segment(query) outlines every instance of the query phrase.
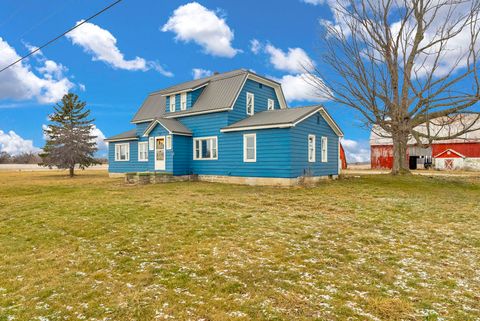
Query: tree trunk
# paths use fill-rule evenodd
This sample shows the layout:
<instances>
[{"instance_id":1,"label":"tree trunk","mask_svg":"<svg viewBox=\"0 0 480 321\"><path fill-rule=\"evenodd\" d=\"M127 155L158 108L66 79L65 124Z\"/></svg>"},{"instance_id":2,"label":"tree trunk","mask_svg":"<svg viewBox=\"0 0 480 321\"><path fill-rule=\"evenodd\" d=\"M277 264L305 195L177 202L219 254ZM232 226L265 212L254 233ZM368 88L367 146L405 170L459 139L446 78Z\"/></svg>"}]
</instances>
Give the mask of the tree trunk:
<instances>
[{"instance_id":1,"label":"tree trunk","mask_svg":"<svg viewBox=\"0 0 480 321\"><path fill-rule=\"evenodd\" d=\"M69 176L72 177L74 176L74 167L70 167L69 170Z\"/></svg>"},{"instance_id":2,"label":"tree trunk","mask_svg":"<svg viewBox=\"0 0 480 321\"><path fill-rule=\"evenodd\" d=\"M392 135L393 143L393 160L392 175L401 175L410 174L409 163L407 160L408 137L408 133L399 133Z\"/></svg>"}]
</instances>

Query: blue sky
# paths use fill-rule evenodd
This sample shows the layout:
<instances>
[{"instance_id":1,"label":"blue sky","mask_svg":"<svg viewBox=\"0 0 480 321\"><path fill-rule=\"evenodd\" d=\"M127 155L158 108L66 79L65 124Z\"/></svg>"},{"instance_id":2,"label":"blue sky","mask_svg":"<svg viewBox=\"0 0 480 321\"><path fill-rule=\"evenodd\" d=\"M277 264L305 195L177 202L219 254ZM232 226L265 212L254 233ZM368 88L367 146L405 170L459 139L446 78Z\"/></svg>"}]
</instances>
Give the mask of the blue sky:
<instances>
[{"instance_id":1,"label":"blue sky","mask_svg":"<svg viewBox=\"0 0 480 321\"><path fill-rule=\"evenodd\" d=\"M330 7L321 0L245 1L200 1L196 2L178 1L125 0L116 6L52 45L7 72L0 73L0 147L12 153L34 149L44 145L42 129L55 101L67 90L77 93L89 105L99 134L107 137L132 128L130 120L148 93L174 84L192 79L197 68L197 73L218 71L222 72L240 68L251 69L260 74L283 82L290 107L322 102L344 131L352 157L368 158L368 151L363 149L367 143L369 132L360 126L359 116L348 109L311 96L307 84L300 80L302 71L298 66L298 60L311 59L320 67L319 19L331 19ZM21 1L2 0L0 4L0 63L2 67L19 55L25 55L31 47L38 46L109 4L111 1L80 1L76 0L48 1L25 0ZM195 19L206 22L200 24Z\"/></svg>"}]
</instances>

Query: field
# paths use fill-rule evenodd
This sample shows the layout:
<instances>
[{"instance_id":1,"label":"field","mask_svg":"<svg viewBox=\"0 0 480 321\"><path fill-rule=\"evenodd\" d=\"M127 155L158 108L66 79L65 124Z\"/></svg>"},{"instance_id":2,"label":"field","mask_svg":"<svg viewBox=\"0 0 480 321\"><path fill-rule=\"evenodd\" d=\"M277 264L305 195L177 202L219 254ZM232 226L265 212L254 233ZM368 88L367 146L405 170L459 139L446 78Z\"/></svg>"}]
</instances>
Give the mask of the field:
<instances>
[{"instance_id":1,"label":"field","mask_svg":"<svg viewBox=\"0 0 480 321\"><path fill-rule=\"evenodd\" d=\"M328 320L480 320L480 178L474 177L461 179L417 176L394 179L387 174L325 182L313 188L273 188L238 186L207 183L174 183L161 185L127 186L120 179L108 179L104 171L87 171L70 180L62 172L0 173L0 320Z\"/></svg>"}]
</instances>

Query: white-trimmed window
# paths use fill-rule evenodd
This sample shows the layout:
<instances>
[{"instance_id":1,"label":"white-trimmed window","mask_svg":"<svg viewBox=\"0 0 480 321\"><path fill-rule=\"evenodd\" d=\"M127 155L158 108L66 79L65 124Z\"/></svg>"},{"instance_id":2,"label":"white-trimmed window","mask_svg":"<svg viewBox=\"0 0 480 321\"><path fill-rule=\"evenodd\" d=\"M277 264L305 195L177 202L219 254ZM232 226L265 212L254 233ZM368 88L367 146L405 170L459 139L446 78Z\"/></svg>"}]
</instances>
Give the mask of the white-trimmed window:
<instances>
[{"instance_id":1,"label":"white-trimmed window","mask_svg":"<svg viewBox=\"0 0 480 321\"><path fill-rule=\"evenodd\" d=\"M166 149L168 150L172 149L172 135L167 135L166 138Z\"/></svg>"},{"instance_id":2,"label":"white-trimmed window","mask_svg":"<svg viewBox=\"0 0 480 321\"><path fill-rule=\"evenodd\" d=\"M254 94L249 92L247 92L246 97L246 111L247 115L253 115L254 113Z\"/></svg>"},{"instance_id":3,"label":"white-trimmed window","mask_svg":"<svg viewBox=\"0 0 480 321\"><path fill-rule=\"evenodd\" d=\"M316 139L315 135L310 135L312 134L308 135L308 161L311 162L315 162L316 160L316 143Z\"/></svg>"},{"instance_id":4,"label":"white-trimmed window","mask_svg":"<svg viewBox=\"0 0 480 321\"><path fill-rule=\"evenodd\" d=\"M268 106L267 104L268 110L274 110L274 100L272 99L268 99Z\"/></svg>"},{"instance_id":5,"label":"white-trimmed window","mask_svg":"<svg viewBox=\"0 0 480 321\"><path fill-rule=\"evenodd\" d=\"M138 145L138 161L148 161L148 142L139 142Z\"/></svg>"},{"instance_id":6,"label":"white-trimmed window","mask_svg":"<svg viewBox=\"0 0 480 321\"><path fill-rule=\"evenodd\" d=\"M170 112L175 112L175 95L171 95L169 98L169 106Z\"/></svg>"},{"instance_id":7,"label":"white-trimmed window","mask_svg":"<svg viewBox=\"0 0 480 321\"><path fill-rule=\"evenodd\" d=\"M243 149L244 157L244 162L256 162L256 134L245 134L243 135L243 139L244 151Z\"/></svg>"},{"instance_id":8,"label":"white-trimmed window","mask_svg":"<svg viewBox=\"0 0 480 321\"><path fill-rule=\"evenodd\" d=\"M187 104L187 93L181 93L180 98L180 110L186 110Z\"/></svg>"},{"instance_id":9,"label":"white-trimmed window","mask_svg":"<svg viewBox=\"0 0 480 321\"><path fill-rule=\"evenodd\" d=\"M153 151L155 146L154 147L155 142L154 141L154 137L149 137L149 150Z\"/></svg>"},{"instance_id":10,"label":"white-trimmed window","mask_svg":"<svg viewBox=\"0 0 480 321\"><path fill-rule=\"evenodd\" d=\"M130 145L129 143L118 143L116 144L115 145L115 161L129 161L130 153L129 155Z\"/></svg>"},{"instance_id":11,"label":"white-trimmed window","mask_svg":"<svg viewBox=\"0 0 480 321\"><path fill-rule=\"evenodd\" d=\"M324 162L328 162L328 138L323 136L322 135L321 142L321 161Z\"/></svg>"},{"instance_id":12,"label":"white-trimmed window","mask_svg":"<svg viewBox=\"0 0 480 321\"><path fill-rule=\"evenodd\" d=\"M193 160L214 160L218 159L217 138L216 136L208 137L194 138L193 143Z\"/></svg>"}]
</instances>

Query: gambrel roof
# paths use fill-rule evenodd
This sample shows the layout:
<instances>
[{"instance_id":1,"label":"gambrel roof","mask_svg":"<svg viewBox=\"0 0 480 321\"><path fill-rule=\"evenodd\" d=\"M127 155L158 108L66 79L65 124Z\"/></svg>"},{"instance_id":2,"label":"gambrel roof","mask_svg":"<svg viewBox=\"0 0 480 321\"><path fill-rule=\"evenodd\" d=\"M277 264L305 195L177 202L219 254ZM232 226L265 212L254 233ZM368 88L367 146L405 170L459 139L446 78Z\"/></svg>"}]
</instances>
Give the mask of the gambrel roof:
<instances>
[{"instance_id":1,"label":"gambrel roof","mask_svg":"<svg viewBox=\"0 0 480 321\"><path fill-rule=\"evenodd\" d=\"M194 80L170 87L150 94L140 108L133 118L131 122L136 123L146 121L151 121L157 118L172 118L190 115L227 110L232 108L246 80L251 79L264 83L274 88L277 94L281 108L286 108L286 103L281 86L278 82L265 78L245 69L240 69L200 79ZM203 87L202 92L191 108L187 110L171 112L166 112L166 96L195 90Z\"/></svg>"}]
</instances>

